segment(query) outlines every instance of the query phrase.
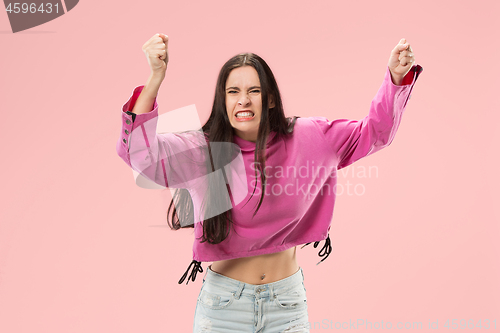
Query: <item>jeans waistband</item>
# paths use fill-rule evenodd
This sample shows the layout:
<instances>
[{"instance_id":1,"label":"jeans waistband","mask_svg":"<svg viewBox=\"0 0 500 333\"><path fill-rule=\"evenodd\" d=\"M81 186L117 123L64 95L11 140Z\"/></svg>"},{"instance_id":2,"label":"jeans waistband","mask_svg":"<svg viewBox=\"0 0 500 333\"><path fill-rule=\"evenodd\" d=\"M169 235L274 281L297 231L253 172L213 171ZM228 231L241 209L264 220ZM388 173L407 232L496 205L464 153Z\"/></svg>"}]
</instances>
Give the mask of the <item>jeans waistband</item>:
<instances>
[{"instance_id":1,"label":"jeans waistband","mask_svg":"<svg viewBox=\"0 0 500 333\"><path fill-rule=\"evenodd\" d=\"M260 294L267 294L267 292L282 293L294 288L305 280L302 268L300 266L297 272L286 278L271 283L256 285L247 283L224 276L211 270L209 266L203 280L207 283L211 284L229 291L234 292L240 295L243 294L249 295Z\"/></svg>"}]
</instances>

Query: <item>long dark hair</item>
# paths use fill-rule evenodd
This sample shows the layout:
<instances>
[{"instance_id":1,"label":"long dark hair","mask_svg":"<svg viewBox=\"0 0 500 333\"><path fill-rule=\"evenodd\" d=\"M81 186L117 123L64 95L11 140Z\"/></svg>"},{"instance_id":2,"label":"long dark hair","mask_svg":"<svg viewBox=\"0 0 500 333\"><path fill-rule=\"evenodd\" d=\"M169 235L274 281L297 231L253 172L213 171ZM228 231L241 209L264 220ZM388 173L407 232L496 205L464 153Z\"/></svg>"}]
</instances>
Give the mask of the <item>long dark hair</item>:
<instances>
[{"instance_id":1,"label":"long dark hair","mask_svg":"<svg viewBox=\"0 0 500 333\"><path fill-rule=\"evenodd\" d=\"M257 71L261 87L262 109L254 157L256 164L255 176L257 179L257 168L259 170L262 188L259 204L253 215L254 217L261 205L265 194L266 179L264 170L266 158L265 154L268 137L271 131L277 132L274 138L278 140L284 136L289 135L288 130L290 124L285 116L280 93L276 80L270 68L262 58L253 53L242 53L232 57L224 64L219 73L216 85L214 101L209 119L202 128L210 152L211 172L220 168L213 163L214 159L219 161L224 159L213 155L221 153L210 149L210 142L228 142L233 143L233 129L227 115L225 86L228 76L233 69L245 66L251 66ZM181 228L194 228L193 203L190 193L185 189L177 189L174 194L167 213L168 226L175 231ZM212 244L217 244L225 240L229 233L233 222L230 209L223 213L209 218L203 221L203 234L200 241ZM274 107L269 110L269 98L274 99ZM179 215L182 221L188 221L187 223L183 222L181 227ZM254 195L257 183L256 181L252 196ZM220 198L209 198L209 200L220 200ZM219 189L227 191L228 187ZM171 220L168 218L171 213Z\"/></svg>"}]
</instances>

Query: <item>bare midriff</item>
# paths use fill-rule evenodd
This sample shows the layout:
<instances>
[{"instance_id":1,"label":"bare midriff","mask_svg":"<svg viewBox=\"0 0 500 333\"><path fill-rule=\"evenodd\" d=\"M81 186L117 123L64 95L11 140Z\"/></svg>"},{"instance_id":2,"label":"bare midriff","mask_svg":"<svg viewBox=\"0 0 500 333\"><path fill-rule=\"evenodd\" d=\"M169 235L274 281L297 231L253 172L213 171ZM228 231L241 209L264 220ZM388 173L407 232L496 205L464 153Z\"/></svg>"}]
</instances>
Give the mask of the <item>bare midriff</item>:
<instances>
[{"instance_id":1,"label":"bare midriff","mask_svg":"<svg viewBox=\"0 0 500 333\"><path fill-rule=\"evenodd\" d=\"M208 268L217 273L230 278L243 282L257 285L275 282L291 276L299 270L299 266L296 257L296 247L293 247L280 252L249 257L245 257L227 260L215 261Z\"/></svg>"}]
</instances>

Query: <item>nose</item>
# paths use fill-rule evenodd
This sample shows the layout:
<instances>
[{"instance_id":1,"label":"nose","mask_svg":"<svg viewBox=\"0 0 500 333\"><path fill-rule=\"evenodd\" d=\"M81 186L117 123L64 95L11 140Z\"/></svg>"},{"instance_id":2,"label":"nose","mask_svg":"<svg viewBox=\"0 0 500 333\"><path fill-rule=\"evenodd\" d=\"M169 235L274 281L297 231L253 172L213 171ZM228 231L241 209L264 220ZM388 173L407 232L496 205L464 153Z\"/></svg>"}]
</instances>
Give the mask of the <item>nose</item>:
<instances>
[{"instance_id":1,"label":"nose","mask_svg":"<svg viewBox=\"0 0 500 333\"><path fill-rule=\"evenodd\" d=\"M243 93L240 98L238 102L239 105L244 106L248 105L250 101L250 100L247 95L248 94Z\"/></svg>"}]
</instances>

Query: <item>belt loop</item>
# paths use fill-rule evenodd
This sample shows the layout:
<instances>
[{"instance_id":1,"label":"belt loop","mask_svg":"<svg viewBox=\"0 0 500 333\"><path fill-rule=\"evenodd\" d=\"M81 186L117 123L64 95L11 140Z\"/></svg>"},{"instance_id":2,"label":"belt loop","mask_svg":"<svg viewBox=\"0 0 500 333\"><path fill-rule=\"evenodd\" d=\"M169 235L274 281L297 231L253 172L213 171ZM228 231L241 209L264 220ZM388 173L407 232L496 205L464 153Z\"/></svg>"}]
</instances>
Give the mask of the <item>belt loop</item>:
<instances>
[{"instance_id":1,"label":"belt loop","mask_svg":"<svg viewBox=\"0 0 500 333\"><path fill-rule=\"evenodd\" d=\"M241 295L244 288L245 283L241 282L239 282L239 285L237 291L235 293L235 298L238 299L239 299Z\"/></svg>"},{"instance_id":2,"label":"belt loop","mask_svg":"<svg viewBox=\"0 0 500 333\"><path fill-rule=\"evenodd\" d=\"M205 281L207 275L211 265L208 267L207 268L203 278L203 281Z\"/></svg>"},{"instance_id":3,"label":"belt loop","mask_svg":"<svg viewBox=\"0 0 500 333\"><path fill-rule=\"evenodd\" d=\"M276 296L274 292L274 289L272 284L267 285L269 286L269 291L270 299L273 300Z\"/></svg>"}]
</instances>

